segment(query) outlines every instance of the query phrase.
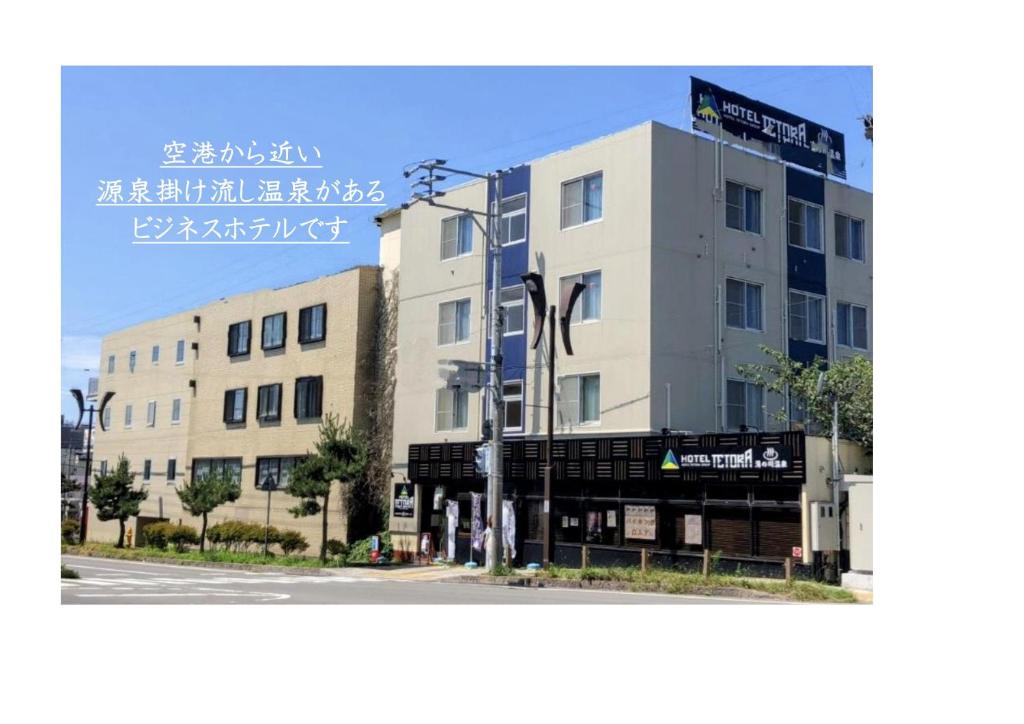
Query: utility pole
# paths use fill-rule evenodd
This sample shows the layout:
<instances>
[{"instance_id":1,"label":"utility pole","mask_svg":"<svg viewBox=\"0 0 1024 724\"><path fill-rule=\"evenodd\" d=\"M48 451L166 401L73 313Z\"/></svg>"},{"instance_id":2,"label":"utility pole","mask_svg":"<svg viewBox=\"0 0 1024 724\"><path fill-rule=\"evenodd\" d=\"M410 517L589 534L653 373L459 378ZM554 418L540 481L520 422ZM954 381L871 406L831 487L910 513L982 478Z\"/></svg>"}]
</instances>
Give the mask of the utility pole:
<instances>
[{"instance_id":1,"label":"utility pole","mask_svg":"<svg viewBox=\"0 0 1024 724\"><path fill-rule=\"evenodd\" d=\"M487 490L487 516L491 524L491 535L487 542L486 559L487 570L492 572L502 559L503 441L504 412L502 354L504 321L500 298L502 279L501 208L504 170L483 174L451 168L444 159L432 159L413 164L402 172L406 179L418 171L427 172L412 185L423 189L414 191L412 201L402 204L403 211L418 202L471 215L478 227L477 216L485 217L484 233L487 251L491 254L492 268L488 318L490 322L490 358L488 366L487 415L491 425L491 435ZM487 181L486 211L454 206L436 202L446 191L434 189L434 184L449 178L437 172L480 179ZM486 295L486 272L484 286Z\"/></svg>"},{"instance_id":2,"label":"utility pole","mask_svg":"<svg viewBox=\"0 0 1024 724\"><path fill-rule=\"evenodd\" d=\"M85 544L87 534L89 481L91 473L92 454L94 443L94 413L98 411L92 403L86 411L84 404L84 398L80 389L71 389L70 391L78 406L79 412L79 418L74 429L79 429L85 412L88 412L88 441L86 445L86 454L85 475L83 485L83 494L81 510L80 533L80 543ZM108 403L114 395L114 391L107 391L105 394L98 410L100 427L105 431L105 426L103 422L103 414Z\"/></svg>"}]
</instances>

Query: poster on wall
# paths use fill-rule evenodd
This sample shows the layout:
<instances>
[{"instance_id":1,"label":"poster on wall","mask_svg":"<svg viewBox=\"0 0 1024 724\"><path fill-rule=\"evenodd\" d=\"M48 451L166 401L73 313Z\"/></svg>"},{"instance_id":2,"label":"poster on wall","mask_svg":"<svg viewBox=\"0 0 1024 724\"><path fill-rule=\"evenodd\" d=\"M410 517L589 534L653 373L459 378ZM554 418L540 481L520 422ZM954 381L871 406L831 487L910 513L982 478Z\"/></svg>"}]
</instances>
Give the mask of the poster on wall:
<instances>
[{"instance_id":1,"label":"poster on wall","mask_svg":"<svg viewBox=\"0 0 1024 724\"><path fill-rule=\"evenodd\" d=\"M458 501L454 500L447 500L447 556L449 560L454 560L456 556L456 539L459 511Z\"/></svg>"},{"instance_id":2,"label":"poster on wall","mask_svg":"<svg viewBox=\"0 0 1024 724\"><path fill-rule=\"evenodd\" d=\"M483 541L483 530L481 516L481 501L482 495L479 493L471 493L471 547L477 551L482 551Z\"/></svg>"},{"instance_id":3,"label":"poster on wall","mask_svg":"<svg viewBox=\"0 0 1024 724\"><path fill-rule=\"evenodd\" d=\"M513 500L503 500L502 526L503 542L511 557L514 559L516 555L515 542L515 534L516 518Z\"/></svg>"},{"instance_id":4,"label":"poster on wall","mask_svg":"<svg viewBox=\"0 0 1024 724\"><path fill-rule=\"evenodd\" d=\"M685 516L684 524L685 526L684 543L688 545L702 545L702 515L697 515L689 514Z\"/></svg>"},{"instance_id":5,"label":"poster on wall","mask_svg":"<svg viewBox=\"0 0 1024 724\"><path fill-rule=\"evenodd\" d=\"M586 539L588 543L597 543L601 542L602 534L601 513L597 511L591 511L587 513L586 522Z\"/></svg>"},{"instance_id":6,"label":"poster on wall","mask_svg":"<svg viewBox=\"0 0 1024 724\"><path fill-rule=\"evenodd\" d=\"M412 484L408 483L399 483L394 485L394 497L393 516L401 518L412 518L414 515L414 488Z\"/></svg>"},{"instance_id":7,"label":"poster on wall","mask_svg":"<svg viewBox=\"0 0 1024 724\"><path fill-rule=\"evenodd\" d=\"M646 505L624 505L625 537L629 539L655 541L656 537L656 512L654 506Z\"/></svg>"}]
</instances>

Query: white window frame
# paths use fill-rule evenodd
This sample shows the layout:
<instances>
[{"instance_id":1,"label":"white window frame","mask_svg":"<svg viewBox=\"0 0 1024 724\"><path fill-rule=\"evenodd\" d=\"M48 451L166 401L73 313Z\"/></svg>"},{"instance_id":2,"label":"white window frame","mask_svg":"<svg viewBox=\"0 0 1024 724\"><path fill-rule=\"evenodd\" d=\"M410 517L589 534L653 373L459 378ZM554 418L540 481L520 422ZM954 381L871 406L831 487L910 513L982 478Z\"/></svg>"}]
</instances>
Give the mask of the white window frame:
<instances>
[{"instance_id":1,"label":"white window frame","mask_svg":"<svg viewBox=\"0 0 1024 724\"><path fill-rule=\"evenodd\" d=\"M439 302L437 310L437 339L438 347L444 347L455 346L468 343L472 337L472 301L471 297L464 297L460 298ZM442 307L449 304L455 305L453 341L449 342L441 342L442 319L441 314ZM469 320L466 332L466 337L460 340L458 337L458 304L465 301L469 306Z\"/></svg>"},{"instance_id":2,"label":"white window frame","mask_svg":"<svg viewBox=\"0 0 1024 724\"><path fill-rule=\"evenodd\" d=\"M827 316L828 307L826 297L821 295L789 287L787 295L787 322L789 338L797 341L801 341L819 344L826 344L828 334L827 329ZM807 337L800 339L793 336L792 311L793 305L791 299L791 295L795 293L801 295L807 298L813 298L821 301L822 314L820 324L822 335L821 339Z\"/></svg>"},{"instance_id":3,"label":"white window frame","mask_svg":"<svg viewBox=\"0 0 1024 724\"><path fill-rule=\"evenodd\" d=\"M734 378L727 378L726 401L726 427L728 431L739 431L739 427L731 427L728 423L729 409L730 405L728 401L728 383L744 384L744 423L748 428L753 427L759 432L764 432L766 424L766 390L765 386L746 380ZM750 397L752 388L760 389L761 403L756 416L757 423L751 424L751 401Z\"/></svg>"},{"instance_id":4,"label":"white window frame","mask_svg":"<svg viewBox=\"0 0 1024 724\"><path fill-rule=\"evenodd\" d=\"M176 352L175 363L177 366L184 365L185 361L186 351L186 340L182 339L176 342ZM180 357L178 354L178 350L182 351L181 352Z\"/></svg>"},{"instance_id":5,"label":"white window frame","mask_svg":"<svg viewBox=\"0 0 1024 724\"><path fill-rule=\"evenodd\" d=\"M764 311L765 285L761 283L752 282L734 277L726 277L725 303L726 315L726 326L730 329L763 333L764 331ZM743 326L737 326L729 324L728 305L729 307L728 294L728 283L731 281L744 285L743 290ZM760 327L751 327L747 325L748 318L747 297L747 287L756 287L760 289Z\"/></svg>"},{"instance_id":6,"label":"white window frame","mask_svg":"<svg viewBox=\"0 0 1024 724\"><path fill-rule=\"evenodd\" d=\"M521 291L521 295L515 302L506 302L501 299L501 306L505 307L505 318L506 322L503 333L503 337L518 336L525 333L527 323L526 310L526 297L527 293L524 284L519 284L506 287L502 287L501 292L513 291L517 289ZM522 308L523 328L518 331L509 331L507 326L508 312L508 307L521 306ZM491 339L490 329L488 327L488 339ZM493 289L491 292L493 296Z\"/></svg>"},{"instance_id":7,"label":"white window frame","mask_svg":"<svg viewBox=\"0 0 1024 724\"><path fill-rule=\"evenodd\" d=\"M116 356L112 354L108 355L107 364L107 374L114 374L116 370Z\"/></svg>"},{"instance_id":8,"label":"white window frame","mask_svg":"<svg viewBox=\"0 0 1024 724\"><path fill-rule=\"evenodd\" d=\"M160 360L160 344L152 345L151 354L151 364L154 366L158 365Z\"/></svg>"},{"instance_id":9,"label":"white window frame","mask_svg":"<svg viewBox=\"0 0 1024 724\"><path fill-rule=\"evenodd\" d=\"M868 319L869 318L868 307L864 305L843 301L836 301L836 322L835 324L836 344L842 347L862 351L868 351L867 340L870 337ZM865 322L865 330L866 344L864 347L860 347L855 344L855 338L853 316L853 308L858 308L864 310ZM840 306L846 305L848 314L847 327L850 336L848 344L841 341L839 333L839 324Z\"/></svg>"},{"instance_id":10,"label":"white window frame","mask_svg":"<svg viewBox=\"0 0 1024 724\"><path fill-rule=\"evenodd\" d=\"M575 373L558 377L558 384L556 404L560 419L563 404L562 395L563 385L568 384L570 380L576 385L576 394L577 416L575 421L559 419L558 424L565 427L584 427L599 426L601 422L601 396L599 391L597 410L597 419L584 421L580 419L582 412L582 378L589 377L596 377L600 387L601 374L597 371Z\"/></svg>"},{"instance_id":11,"label":"white window frame","mask_svg":"<svg viewBox=\"0 0 1024 724\"><path fill-rule=\"evenodd\" d=\"M131 350L129 353L129 372L134 374L137 359L136 350Z\"/></svg>"},{"instance_id":12,"label":"white window frame","mask_svg":"<svg viewBox=\"0 0 1024 724\"><path fill-rule=\"evenodd\" d=\"M503 389L502 391L504 404L505 417L503 430L506 432L523 432L525 429L525 420L526 416L525 403L525 380L519 379L513 379L511 380L503 380ZM508 408L507 404L509 400L520 402L520 424L517 426L507 426ZM506 392L504 388L510 385L519 385L519 392L516 394L510 394Z\"/></svg>"},{"instance_id":13,"label":"white window frame","mask_svg":"<svg viewBox=\"0 0 1024 724\"><path fill-rule=\"evenodd\" d=\"M559 221L559 226L560 230L574 229L603 221L603 213L606 203L605 187L603 181L603 169L562 181L560 186ZM581 222L577 224L563 225L562 218L565 208L564 194L566 186L578 182L582 182L583 192L581 196ZM600 175L602 179L601 208L601 216L594 219L588 220L585 217L586 202L585 188L587 180Z\"/></svg>"},{"instance_id":14,"label":"white window frame","mask_svg":"<svg viewBox=\"0 0 1024 724\"><path fill-rule=\"evenodd\" d=\"M726 184L733 184L739 186L743 192L741 196L742 204L740 208L741 220L745 228L746 214L746 190L757 191L759 200L759 210L758 219L760 228L756 231L752 231L748 229L729 226L728 221L728 188L727 186L724 200L726 208L725 219L725 226L729 229L762 237L764 236L764 220L765 202L763 189L744 182L733 179L726 179Z\"/></svg>"},{"instance_id":15,"label":"white window frame","mask_svg":"<svg viewBox=\"0 0 1024 724\"><path fill-rule=\"evenodd\" d=\"M434 396L434 432L460 432L468 430L469 424L469 391L462 389L455 390L442 387L437 389ZM438 426L438 414L440 410L438 403L441 395L440 393L451 393L452 405L450 415L451 427L443 428ZM466 400L466 407L465 424L461 427L456 427L456 413L457 399L459 395L464 395Z\"/></svg>"},{"instance_id":16,"label":"white window frame","mask_svg":"<svg viewBox=\"0 0 1024 724\"><path fill-rule=\"evenodd\" d=\"M132 429L133 421L133 408L132 404L126 404L125 408L124 429L128 430Z\"/></svg>"},{"instance_id":17,"label":"white window frame","mask_svg":"<svg viewBox=\"0 0 1024 724\"><path fill-rule=\"evenodd\" d=\"M527 240L528 232L528 220L527 216L529 200L526 192L503 198L499 207L512 201L524 198L524 208L510 212L502 212L500 222L503 228L506 219L509 219L509 229L511 229L511 218L518 216L524 216L524 227L523 238L515 241L511 241L507 240L504 233L502 235L502 247L512 246L523 243Z\"/></svg>"},{"instance_id":18,"label":"white window frame","mask_svg":"<svg viewBox=\"0 0 1024 724\"><path fill-rule=\"evenodd\" d=\"M842 259L859 263L866 264L867 249L866 228L866 222L865 220L847 213L836 211L833 216L837 219L841 217L846 220L847 232L847 247L851 254L844 255L838 253L838 240L834 238L834 244L835 256ZM853 222L857 222L861 224L862 232L862 250L863 256L859 258L852 256L852 230Z\"/></svg>"},{"instance_id":19,"label":"white window frame","mask_svg":"<svg viewBox=\"0 0 1024 724\"><path fill-rule=\"evenodd\" d=\"M786 223L787 244L798 248L817 253L824 253L825 221L824 207L820 205L792 196L788 196L786 210ZM805 207L810 207L818 209L819 213L819 247L815 248L807 245L806 220L806 214L804 213L800 222L804 244L802 245L793 243L789 236L790 223L792 223L789 206L791 202L795 202Z\"/></svg>"},{"instance_id":20,"label":"white window frame","mask_svg":"<svg viewBox=\"0 0 1024 724\"><path fill-rule=\"evenodd\" d=\"M563 276L558 278L558 286L556 291L558 300L560 303L562 286L563 282L571 279L584 284L584 276L596 274L601 278L599 301L600 310L598 317L583 319L583 304L584 296L589 293L589 287L580 296L573 311L573 316L570 320L570 325L579 325L596 323L602 321L604 312L603 297L604 278L602 269L593 269ZM575 318L577 310L579 313L579 319ZM563 310L558 309L559 316Z\"/></svg>"},{"instance_id":21,"label":"white window frame","mask_svg":"<svg viewBox=\"0 0 1024 724\"><path fill-rule=\"evenodd\" d=\"M155 428L156 424L157 400L147 400L147 413L146 426Z\"/></svg>"},{"instance_id":22,"label":"white window frame","mask_svg":"<svg viewBox=\"0 0 1024 724\"><path fill-rule=\"evenodd\" d=\"M171 425L179 425L181 421L181 398L175 398L172 400L171 411ZM175 415L175 409L177 409L177 418Z\"/></svg>"},{"instance_id":23,"label":"white window frame","mask_svg":"<svg viewBox=\"0 0 1024 724\"><path fill-rule=\"evenodd\" d=\"M102 423L108 432L112 426L112 406L109 405L104 409Z\"/></svg>"},{"instance_id":24,"label":"white window frame","mask_svg":"<svg viewBox=\"0 0 1024 724\"><path fill-rule=\"evenodd\" d=\"M467 257L472 256L475 239L475 228L476 224L472 214L463 213L445 217L441 221L441 234L439 250L440 261L444 262ZM445 224L450 221L454 221L456 227L455 246L456 253L451 256L445 256L444 248L445 246L445 236L444 234ZM469 227L470 231L469 246L467 251L459 253L459 234L461 227L461 219L465 217L470 219Z\"/></svg>"}]
</instances>

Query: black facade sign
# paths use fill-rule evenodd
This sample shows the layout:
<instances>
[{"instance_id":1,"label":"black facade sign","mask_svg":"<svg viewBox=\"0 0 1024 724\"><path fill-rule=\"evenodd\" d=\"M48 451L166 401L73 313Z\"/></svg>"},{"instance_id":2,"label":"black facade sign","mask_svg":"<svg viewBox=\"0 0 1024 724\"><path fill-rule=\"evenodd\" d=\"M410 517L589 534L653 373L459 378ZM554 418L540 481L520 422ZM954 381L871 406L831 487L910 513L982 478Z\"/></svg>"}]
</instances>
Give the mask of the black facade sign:
<instances>
[{"instance_id":1,"label":"black facade sign","mask_svg":"<svg viewBox=\"0 0 1024 724\"><path fill-rule=\"evenodd\" d=\"M752 446L731 446L667 449L663 458L661 467L662 471L681 470L715 471L720 470L775 470L779 471L790 470L793 466L792 448L784 445L754 445Z\"/></svg>"},{"instance_id":2,"label":"black facade sign","mask_svg":"<svg viewBox=\"0 0 1024 724\"><path fill-rule=\"evenodd\" d=\"M398 483L394 485L394 493L393 516L403 518L412 518L414 515L414 486L410 483Z\"/></svg>"},{"instance_id":3,"label":"black facade sign","mask_svg":"<svg viewBox=\"0 0 1024 724\"><path fill-rule=\"evenodd\" d=\"M691 113L694 120L720 127L727 132L741 138L778 146L780 155L783 160L824 173L830 173L841 178L846 178L845 157L845 142L843 134L788 112L749 98L706 81L691 77Z\"/></svg>"}]
</instances>

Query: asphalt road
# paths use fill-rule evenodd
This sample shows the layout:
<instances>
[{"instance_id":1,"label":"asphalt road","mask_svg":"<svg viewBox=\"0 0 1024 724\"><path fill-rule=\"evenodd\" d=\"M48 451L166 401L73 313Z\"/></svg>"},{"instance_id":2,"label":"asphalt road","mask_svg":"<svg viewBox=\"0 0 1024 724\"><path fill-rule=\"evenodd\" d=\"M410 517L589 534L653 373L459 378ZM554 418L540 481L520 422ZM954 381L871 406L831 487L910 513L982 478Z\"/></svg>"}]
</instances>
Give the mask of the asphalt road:
<instances>
[{"instance_id":1,"label":"asphalt road","mask_svg":"<svg viewBox=\"0 0 1024 724\"><path fill-rule=\"evenodd\" d=\"M81 579L61 579L61 604L723 604L747 603L743 600L688 596L564 589L533 589L440 581L402 580L384 578L372 572L362 572L316 575L297 573L257 572L69 556L62 556L62 562L79 572Z\"/></svg>"}]
</instances>

